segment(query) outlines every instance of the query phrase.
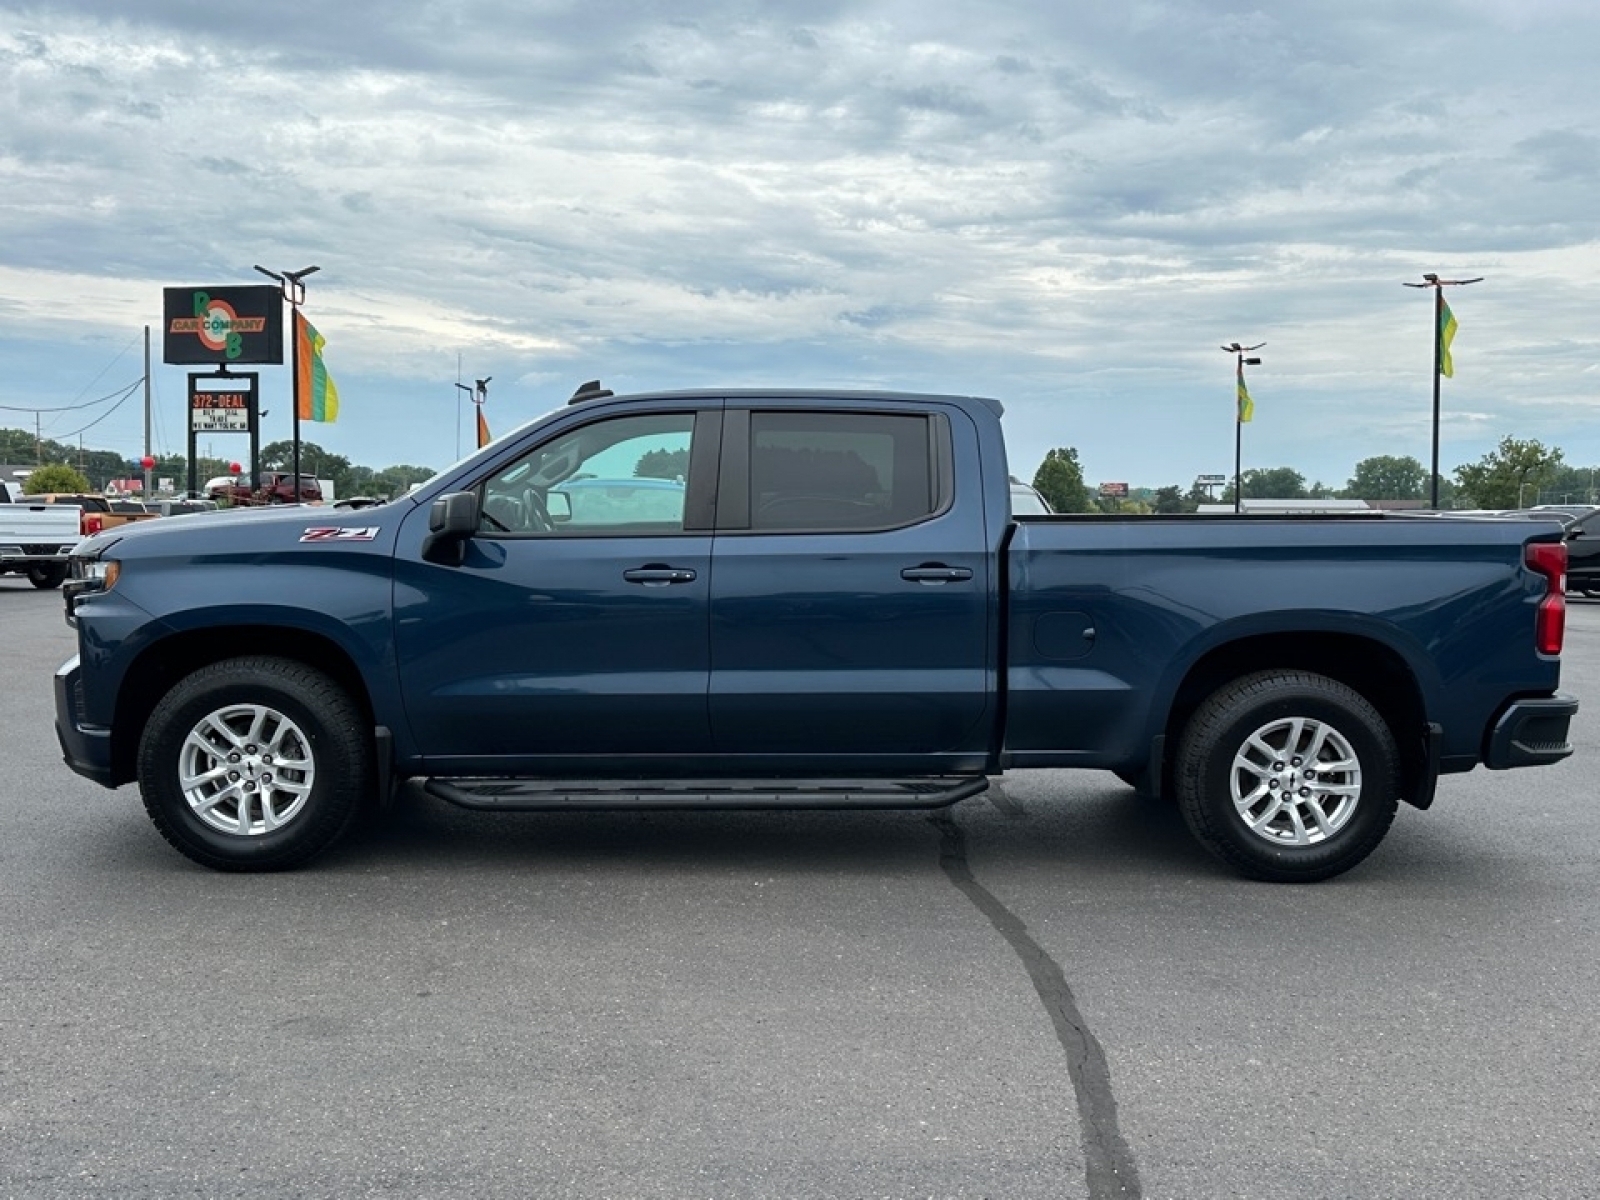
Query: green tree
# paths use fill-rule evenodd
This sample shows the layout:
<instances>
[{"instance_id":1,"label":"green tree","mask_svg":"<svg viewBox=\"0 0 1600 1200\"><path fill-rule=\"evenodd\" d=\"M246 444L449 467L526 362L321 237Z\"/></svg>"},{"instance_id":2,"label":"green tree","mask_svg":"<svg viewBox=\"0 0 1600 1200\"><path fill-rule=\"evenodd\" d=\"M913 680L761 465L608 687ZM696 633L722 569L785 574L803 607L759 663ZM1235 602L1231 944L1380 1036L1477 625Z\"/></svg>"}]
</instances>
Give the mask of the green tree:
<instances>
[{"instance_id":1,"label":"green tree","mask_svg":"<svg viewBox=\"0 0 1600 1200\"><path fill-rule=\"evenodd\" d=\"M1372 456L1356 464L1355 470L1342 494L1346 498L1368 500L1411 500L1423 498L1428 476L1426 468L1414 456Z\"/></svg>"},{"instance_id":2,"label":"green tree","mask_svg":"<svg viewBox=\"0 0 1600 1200\"><path fill-rule=\"evenodd\" d=\"M1563 465L1556 472L1552 479L1542 487L1538 503L1567 504L1591 504L1600 502L1600 467L1576 467Z\"/></svg>"},{"instance_id":3,"label":"green tree","mask_svg":"<svg viewBox=\"0 0 1600 1200\"><path fill-rule=\"evenodd\" d=\"M1307 498L1308 492L1304 477L1292 468L1281 467L1269 469L1252 469L1242 473L1241 483L1243 497L1251 499L1284 499ZM1219 501L1231 505L1234 500L1234 487L1230 482Z\"/></svg>"},{"instance_id":4,"label":"green tree","mask_svg":"<svg viewBox=\"0 0 1600 1200\"><path fill-rule=\"evenodd\" d=\"M23 489L26 494L59 493L85 493L92 490L88 477L65 463L50 463L33 470L25 479Z\"/></svg>"},{"instance_id":5,"label":"green tree","mask_svg":"<svg viewBox=\"0 0 1600 1200\"><path fill-rule=\"evenodd\" d=\"M302 439L300 446L301 474L333 480L341 495L344 489L338 487L344 474L350 470L351 464L346 457L327 451L315 443ZM261 449L261 465L264 470L289 471L293 469L293 440L280 440L268 444Z\"/></svg>"},{"instance_id":6,"label":"green tree","mask_svg":"<svg viewBox=\"0 0 1600 1200\"><path fill-rule=\"evenodd\" d=\"M673 480L683 480L687 478L689 463L689 453L688 449L668 450L657 449L647 452L641 456L634 468L634 477Z\"/></svg>"},{"instance_id":7,"label":"green tree","mask_svg":"<svg viewBox=\"0 0 1600 1200\"><path fill-rule=\"evenodd\" d=\"M1158 488L1156 491L1152 510L1157 514L1178 514L1194 511L1195 505L1186 500L1180 488L1176 485Z\"/></svg>"},{"instance_id":8,"label":"green tree","mask_svg":"<svg viewBox=\"0 0 1600 1200\"><path fill-rule=\"evenodd\" d=\"M1458 491L1456 498L1463 508L1512 509L1536 503L1539 491L1555 478L1563 464L1560 448L1547 448L1536 439L1519 440L1509 436L1503 438L1496 449L1483 456L1478 463L1458 466L1455 470Z\"/></svg>"},{"instance_id":9,"label":"green tree","mask_svg":"<svg viewBox=\"0 0 1600 1200\"><path fill-rule=\"evenodd\" d=\"M1057 513L1087 513L1095 509L1089 490L1086 485L1076 449L1072 447L1050 449L1035 475L1032 484Z\"/></svg>"},{"instance_id":10,"label":"green tree","mask_svg":"<svg viewBox=\"0 0 1600 1200\"><path fill-rule=\"evenodd\" d=\"M430 478L437 472L432 468L407 465L395 465L376 472L372 477L370 486L371 494L393 498L404 494L413 486Z\"/></svg>"},{"instance_id":11,"label":"green tree","mask_svg":"<svg viewBox=\"0 0 1600 1200\"><path fill-rule=\"evenodd\" d=\"M1282 499L1293 498L1304 498L1308 494L1304 477L1299 472L1287 467L1256 469L1244 472L1242 480L1243 494L1246 498Z\"/></svg>"}]
</instances>

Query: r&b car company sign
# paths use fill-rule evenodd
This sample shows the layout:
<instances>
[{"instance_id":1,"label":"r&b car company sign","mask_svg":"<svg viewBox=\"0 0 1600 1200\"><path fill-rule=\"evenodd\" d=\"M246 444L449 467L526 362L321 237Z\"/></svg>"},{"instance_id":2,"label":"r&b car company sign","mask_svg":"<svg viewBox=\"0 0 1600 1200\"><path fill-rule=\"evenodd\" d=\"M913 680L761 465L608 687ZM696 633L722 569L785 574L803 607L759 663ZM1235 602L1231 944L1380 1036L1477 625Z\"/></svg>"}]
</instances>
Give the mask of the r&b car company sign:
<instances>
[{"instance_id":1,"label":"r&b car company sign","mask_svg":"<svg viewBox=\"0 0 1600 1200\"><path fill-rule=\"evenodd\" d=\"M283 356L282 293L277 286L181 287L164 289L163 361L168 364L282 364Z\"/></svg>"}]
</instances>

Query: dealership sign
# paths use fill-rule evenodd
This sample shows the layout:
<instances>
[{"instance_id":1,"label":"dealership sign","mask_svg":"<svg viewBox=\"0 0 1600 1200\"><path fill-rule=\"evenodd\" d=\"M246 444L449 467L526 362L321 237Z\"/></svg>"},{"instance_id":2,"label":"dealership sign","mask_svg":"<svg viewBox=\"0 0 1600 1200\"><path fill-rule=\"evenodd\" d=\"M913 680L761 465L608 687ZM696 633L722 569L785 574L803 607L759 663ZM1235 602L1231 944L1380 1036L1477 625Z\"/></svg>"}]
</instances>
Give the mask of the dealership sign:
<instances>
[{"instance_id":1,"label":"dealership sign","mask_svg":"<svg viewBox=\"0 0 1600 1200\"><path fill-rule=\"evenodd\" d=\"M246 433L250 440L250 476L253 488L258 481L259 445L259 371L232 372L223 367L213 372L192 371L188 376L188 491L196 494L198 487L197 438L203 434L228 433Z\"/></svg>"},{"instance_id":2,"label":"dealership sign","mask_svg":"<svg viewBox=\"0 0 1600 1200\"><path fill-rule=\"evenodd\" d=\"M193 432L249 432L251 427L250 418L250 393L238 391L194 391L191 396L191 419Z\"/></svg>"},{"instance_id":3,"label":"dealership sign","mask_svg":"<svg viewBox=\"0 0 1600 1200\"><path fill-rule=\"evenodd\" d=\"M163 361L168 364L283 364L282 294L279 288L269 285L230 287L186 287L164 288Z\"/></svg>"}]
</instances>

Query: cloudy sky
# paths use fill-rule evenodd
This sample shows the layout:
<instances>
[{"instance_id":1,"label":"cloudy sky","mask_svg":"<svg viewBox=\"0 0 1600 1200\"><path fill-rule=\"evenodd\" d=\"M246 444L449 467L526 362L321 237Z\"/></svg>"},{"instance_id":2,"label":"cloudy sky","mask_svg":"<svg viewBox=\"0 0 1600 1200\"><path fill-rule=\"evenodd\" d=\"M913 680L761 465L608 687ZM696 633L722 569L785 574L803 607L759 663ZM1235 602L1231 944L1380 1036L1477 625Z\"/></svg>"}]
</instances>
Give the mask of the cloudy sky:
<instances>
[{"instance_id":1,"label":"cloudy sky","mask_svg":"<svg viewBox=\"0 0 1600 1200\"><path fill-rule=\"evenodd\" d=\"M1431 453L1431 294L1401 287L1426 272L1486 280L1449 293L1460 324L1454 378L1443 381L1442 467L1476 460L1507 434L1561 446L1571 464L1600 464L1600 7L1591 0L1317 0L950 3L946 0L585 0L457 0L233 4L179 0L0 2L0 426L42 430L87 445L142 452L140 400L75 409L139 377L143 326L160 327L163 286L262 283L250 268L316 265L307 311L323 333L344 409L337 425L305 426L305 436L362 464L445 466L470 439L454 382L492 375L488 416L496 434L556 406L585 378L619 390L782 384L985 393L1004 400L1014 473L1030 477L1049 447L1077 446L1090 482L1180 483L1233 470L1233 363L1222 342L1267 343L1250 378L1257 418L1244 428L1244 467L1287 467L1336 486L1368 455ZM156 366L156 448L182 452L185 368ZM267 438L288 436L287 368L262 369ZM241 456L245 439L220 436L214 453Z\"/></svg>"}]
</instances>

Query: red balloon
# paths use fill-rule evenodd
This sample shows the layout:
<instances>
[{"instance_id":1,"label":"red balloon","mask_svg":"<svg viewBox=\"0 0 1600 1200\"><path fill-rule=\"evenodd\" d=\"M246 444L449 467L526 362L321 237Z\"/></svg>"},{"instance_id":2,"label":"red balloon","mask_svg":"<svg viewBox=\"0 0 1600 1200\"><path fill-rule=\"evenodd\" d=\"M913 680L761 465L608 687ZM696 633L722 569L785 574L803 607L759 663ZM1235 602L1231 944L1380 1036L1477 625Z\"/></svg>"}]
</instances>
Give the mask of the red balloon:
<instances>
[{"instance_id":1,"label":"red balloon","mask_svg":"<svg viewBox=\"0 0 1600 1200\"><path fill-rule=\"evenodd\" d=\"M231 462L229 465L229 472L232 474L239 474L242 470L241 464L237 462Z\"/></svg>"},{"instance_id":2,"label":"red balloon","mask_svg":"<svg viewBox=\"0 0 1600 1200\"><path fill-rule=\"evenodd\" d=\"M141 458L140 463L141 467L146 470L152 469L155 465L156 460L152 457L148 455Z\"/></svg>"}]
</instances>

